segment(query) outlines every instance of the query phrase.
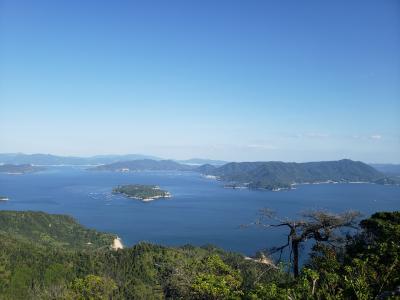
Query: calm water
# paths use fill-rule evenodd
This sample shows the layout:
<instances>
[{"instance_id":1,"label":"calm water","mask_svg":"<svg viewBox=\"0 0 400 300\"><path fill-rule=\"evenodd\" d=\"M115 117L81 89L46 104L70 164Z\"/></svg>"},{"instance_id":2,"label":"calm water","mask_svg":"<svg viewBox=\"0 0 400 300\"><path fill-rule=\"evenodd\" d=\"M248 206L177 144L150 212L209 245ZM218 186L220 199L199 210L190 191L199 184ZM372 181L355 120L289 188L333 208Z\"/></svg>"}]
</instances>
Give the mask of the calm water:
<instances>
[{"instance_id":1,"label":"calm water","mask_svg":"<svg viewBox=\"0 0 400 300\"><path fill-rule=\"evenodd\" d=\"M130 173L92 172L76 167L53 167L44 172L21 175L0 174L0 195L9 196L11 201L0 203L0 209L9 210L37 210L53 213L71 214L81 223L89 227L118 234L126 245L132 245L142 240L167 245L180 245L187 244L202 245L210 243L226 249L251 255L260 249L277 245L285 240L284 232L262 230L258 228L241 229L240 224L247 224L255 220L259 209L266 207L273 209L281 216L292 217L300 212L312 209L324 209L339 212L349 209L359 210L366 216L378 210L400 210L400 187L365 184L327 184L298 186L296 190L284 192L224 189L220 182L202 178L199 174L187 172L144 172ZM171 192L174 198L145 203L110 194L112 188L117 185L130 183L155 184Z\"/></svg>"}]
</instances>

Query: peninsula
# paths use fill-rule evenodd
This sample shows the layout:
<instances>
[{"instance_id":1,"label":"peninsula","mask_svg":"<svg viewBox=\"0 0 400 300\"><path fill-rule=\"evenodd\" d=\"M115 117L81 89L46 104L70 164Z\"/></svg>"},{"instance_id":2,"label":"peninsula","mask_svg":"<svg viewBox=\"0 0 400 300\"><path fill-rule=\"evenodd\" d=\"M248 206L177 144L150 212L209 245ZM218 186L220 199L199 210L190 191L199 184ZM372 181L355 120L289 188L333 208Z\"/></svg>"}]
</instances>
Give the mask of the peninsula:
<instances>
[{"instance_id":1,"label":"peninsula","mask_svg":"<svg viewBox=\"0 0 400 300\"><path fill-rule=\"evenodd\" d=\"M163 190L159 187L155 185L148 185L133 184L127 185L118 186L112 190L114 194L122 194L127 197L136 199L140 200L144 202L148 202L156 199L165 198L170 198L171 194L167 191Z\"/></svg>"}]
</instances>

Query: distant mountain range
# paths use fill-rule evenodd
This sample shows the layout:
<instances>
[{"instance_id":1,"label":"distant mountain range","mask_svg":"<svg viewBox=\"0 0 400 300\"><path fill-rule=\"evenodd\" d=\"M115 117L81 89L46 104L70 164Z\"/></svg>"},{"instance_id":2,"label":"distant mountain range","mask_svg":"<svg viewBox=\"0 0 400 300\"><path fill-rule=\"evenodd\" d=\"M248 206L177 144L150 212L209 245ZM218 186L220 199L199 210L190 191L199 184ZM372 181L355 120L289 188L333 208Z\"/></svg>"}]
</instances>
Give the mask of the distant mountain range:
<instances>
[{"instance_id":1,"label":"distant mountain range","mask_svg":"<svg viewBox=\"0 0 400 300\"><path fill-rule=\"evenodd\" d=\"M369 164L377 170L389 176L400 176L400 164Z\"/></svg>"},{"instance_id":2,"label":"distant mountain range","mask_svg":"<svg viewBox=\"0 0 400 300\"><path fill-rule=\"evenodd\" d=\"M87 170L100 171L117 171L121 172L138 171L186 171L193 170L194 167L187 165L178 163L172 160L161 160L141 159L143 160L122 161L109 164L102 165L90 168Z\"/></svg>"},{"instance_id":3,"label":"distant mountain range","mask_svg":"<svg viewBox=\"0 0 400 300\"><path fill-rule=\"evenodd\" d=\"M362 162L343 159L345 160L302 163L268 162L251 162L229 163L219 167L208 165L203 165L195 170L206 175L211 175L230 183L232 187L239 185L254 188L263 188L273 190L285 188L289 188L294 184L332 182L365 182L385 184L395 184L394 180L390 178L368 165Z\"/></svg>"},{"instance_id":4,"label":"distant mountain range","mask_svg":"<svg viewBox=\"0 0 400 300\"><path fill-rule=\"evenodd\" d=\"M92 165L107 164L119 161L123 161L141 159L148 159L159 160L160 158L153 156L143 155L139 154L117 155L98 155L90 157L59 156L48 154L34 154L12 153L5 154L0 154L0 163L7 164L22 164L45 165Z\"/></svg>"},{"instance_id":5,"label":"distant mountain range","mask_svg":"<svg viewBox=\"0 0 400 300\"><path fill-rule=\"evenodd\" d=\"M162 158L149 155L137 154L115 155L99 155L88 157L64 156L60 156L48 154L35 154L13 153L0 153L0 164L21 164L46 165L94 165L109 164L122 161L127 161L148 159L155 160L163 160ZM197 158L185 160L175 160L176 162L189 165L200 165L204 164L221 165L227 163L227 162L219 160L212 160Z\"/></svg>"}]
</instances>

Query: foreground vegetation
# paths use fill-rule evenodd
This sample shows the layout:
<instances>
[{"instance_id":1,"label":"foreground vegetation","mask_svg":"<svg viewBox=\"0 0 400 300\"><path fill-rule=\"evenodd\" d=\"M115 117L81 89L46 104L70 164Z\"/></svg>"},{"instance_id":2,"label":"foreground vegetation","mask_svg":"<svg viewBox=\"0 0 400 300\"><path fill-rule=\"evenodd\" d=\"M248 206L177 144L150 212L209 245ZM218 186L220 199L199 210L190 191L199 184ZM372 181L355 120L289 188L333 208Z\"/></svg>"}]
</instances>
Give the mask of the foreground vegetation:
<instances>
[{"instance_id":1,"label":"foreground vegetation","mask_svg":"<svg viewBox=\"0 0 400 300\"><path fill-rule=\"evenodd\" d=\"M109 246L114 236L86 229L69 217L35 212L16 212L2 211L0 215L0 299L373 299L377 297L382 299L395 291L400 282L400 212L380 212L361 222L358 233L345 239L345 243L327 244L320 242L316 243L308 261L296 278L287 272L287 266L281 264L277 267L246 259L239 254L225 252L210 246L202 247L185 246L178 248L172 248L142 243L132 247L113 251Z\"/></svg>"}]
</instances>

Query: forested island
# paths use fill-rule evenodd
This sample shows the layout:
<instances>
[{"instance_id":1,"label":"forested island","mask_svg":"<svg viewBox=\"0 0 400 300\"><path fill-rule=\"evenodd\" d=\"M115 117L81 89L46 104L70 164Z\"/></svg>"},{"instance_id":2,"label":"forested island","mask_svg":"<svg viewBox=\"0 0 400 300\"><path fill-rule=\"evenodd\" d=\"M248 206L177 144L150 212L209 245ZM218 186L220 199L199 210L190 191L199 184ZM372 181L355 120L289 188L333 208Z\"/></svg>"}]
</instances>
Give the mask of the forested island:
<instances>
[{"instance_id":1,"label":"forested island","mask_svg":"<svg viewBox=\"0 0 400 300\"><path fill-rule=\"evenodd\" d=\"M13 164L4 164L0 165L0 173L15 174L20 174L31 173L45 170L45 168L44 167L34 166L30 164L21 164L17 165Z\"/></svg>"},{"instance_id":2,"label":"forested island","mask_svg":"<svg viewBox=\"0 0 400 300\"><path fill-rule=\"evenodd\" d=\"M226 187L239 187L260 188L274 191L284 189L289 189L298 184L337 183L349 183L353 182L362 183L393 184L399 183L398 179L389 177L370 166L362 162L343 159L345 160L302 163L268 162L251 162L229 163L219 167L208 165L204 165L196 169L196 171L208 176L214 176L219 179L229 183Z\"/></svg>"},{"instance_id":3,"label":"forested island","mask_svg":"<svg viewBox=\"0 0 400 300\"><path fill-rule=\"evenodd\" d=\"M6 196L0 196L0 201L7 201L10 199Z\"/></svg>"},{"instance_id":4,"label":"forested island","mask_svg":"<svg viewBox=\"0 0 400 300\"><path fill-rule=\"evenodd\" d=\"M249 259L240 254L227 252L211 246L195 247L188 245L176 248L142 243L115 251L111 246L116 235L89 230L78 224L71 217L35 212L0 211L0 299L7 299L155 299L314 299L383 299L400 295L396 288L400 283L400 249L397 244L400 239L400 212L381 212L359 222L359 231L351 236L343 236L344 240L335 244L319 242L315 245L306 263L296 276L288 272L284 264L275 264L262 256ZM266 246L273 246L266 240Z\"/></svg>"},{"instance_id":5,"label":"forested island","mask_svg":"<svg viewBox=\"0 0 400 300\"><path fill-rule=\"evenodd\" d=\"M137 199L146 202L162 198L170 198L171 194L167 191L160 189L161 187L154 185L129 184L131 185L123 185L115 187L112 192L115 194L122 194L127 197Z\"/></svg>"}]
</instances>

